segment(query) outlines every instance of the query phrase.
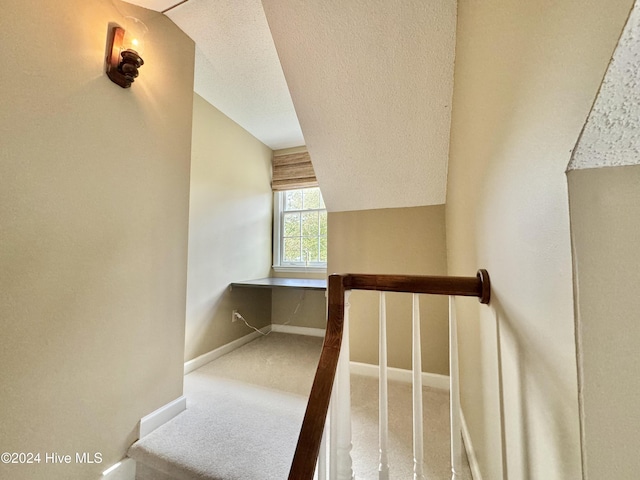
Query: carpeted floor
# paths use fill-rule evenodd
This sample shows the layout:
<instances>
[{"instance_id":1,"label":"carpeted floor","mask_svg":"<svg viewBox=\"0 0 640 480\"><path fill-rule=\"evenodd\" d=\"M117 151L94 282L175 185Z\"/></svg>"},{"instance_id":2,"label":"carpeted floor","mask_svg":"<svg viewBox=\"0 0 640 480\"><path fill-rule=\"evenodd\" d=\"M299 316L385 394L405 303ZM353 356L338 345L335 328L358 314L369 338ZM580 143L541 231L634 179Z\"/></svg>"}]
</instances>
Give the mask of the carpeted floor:
<instances>
[{"instance_id":1,"label":"carpeted floor","mask_svg":"<svg viewBox=\"0 0 640 480\"><path fill-rule=\"evenodd\" d=\"M224 480L286 480L322 343L321 338L273 333L256 340L206 365L186 376L184 388L188 409L132 446L128 454L139 462L137 480L201 479ZM377 380L352 374L352 398L353 460L356 479L376 480L378 464ZM425 475L431 480L450 480L449 451L448 393L424 387ZM390 457L391 479L412 479L411 385L390 382ZM461 480L471 480L466 458Z\"/></svg>"}]
</instances>

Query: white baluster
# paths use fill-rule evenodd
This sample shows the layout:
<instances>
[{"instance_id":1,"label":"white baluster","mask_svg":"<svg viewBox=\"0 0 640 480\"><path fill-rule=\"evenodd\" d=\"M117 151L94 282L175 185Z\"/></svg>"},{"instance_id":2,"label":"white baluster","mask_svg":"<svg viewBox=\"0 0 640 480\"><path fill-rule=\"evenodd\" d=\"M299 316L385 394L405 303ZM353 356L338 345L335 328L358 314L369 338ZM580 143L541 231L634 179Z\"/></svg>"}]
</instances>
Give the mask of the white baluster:
<instances>
[{"instance_id":1,"label":"white baluster","mask_svg":"<svg viewBox=\"0 0 640 480\"><path fill-rule=\"evenodd\" d=\"M336 378L334 381L330 403L329 420L329 446L328 450L329 462L329 480L335 480L337 477L337 473L338 469L337 462L338 457L337 452L338 445L337 436L337 428L339 403L337 400L337 391L338 385L337 376L338 372L336 372ZM340 364L338 362L338 369L340 368Z\"/></svg>"},{"instance_id":2,"label":"white baluster","mask_svg":"<svg viewBox=\"0 0 640 480\"><path fill-rule=\"evenodd\" d=\"M450 408L451 430L451 452L452 480L457 480L461 473L462 455L461 432L459 384L458 350L457 337L457 324L455 308L455 300L453 296L449 296L449 336L450 358Z\"/></svg>"},{"instance_id":3,"label":"white baluster","mask_svg":"<svg viewBox=\"0 0 640 480\"><path fill-rule=\"evenodd\" d=\"M386 322L386 303L385 292L380 292L379 311L379 454L379 480L389 480L388 447L388 395L387 372L387 345Z\"/></svg>"},{"instance_id":4,"label":"white baluster","mask_svg":"<svg viewBox=\"0 0 640 480\"><path fill-rule=\"evenodd\" d=\"M422 397L422 372L420 322L419 299L418 294L413 294L413 313L412 317L413 331L413 353L412 357L413 377L413 437L414 459L414 469L413 480L424 480L423 465L423 420Z\"/></svg>"},{"instance_id":5,"label":"white baluster","mask_svg":"<svg viewBox=\"0 0 640 480\"><path fill-rule=\"evenodd\" d=\"M335 417L331 422L332 431L335 430L335 442L337 476L330 476L331 480L351 480L355 478L352 468L351 449L352 449L351 436L350 380L350 373L349 324L349 315L350 305L348 301L351 291L346 291L345 296L344 321L342 343L334 386L336 392L335 401L336 407L334 411Z\"/></svg>"},{"instance_id":6,"label":"white baluster","mask_svg":"<svg viewBox=\"0 0 640 480\"><path fill-rule=\"evenodd\" d=\"M327 480L327 431L329 427L328 422L327 422L324 429L321 442L316 472L315 479L320 480Z\"/></svg>"}]
</instances>

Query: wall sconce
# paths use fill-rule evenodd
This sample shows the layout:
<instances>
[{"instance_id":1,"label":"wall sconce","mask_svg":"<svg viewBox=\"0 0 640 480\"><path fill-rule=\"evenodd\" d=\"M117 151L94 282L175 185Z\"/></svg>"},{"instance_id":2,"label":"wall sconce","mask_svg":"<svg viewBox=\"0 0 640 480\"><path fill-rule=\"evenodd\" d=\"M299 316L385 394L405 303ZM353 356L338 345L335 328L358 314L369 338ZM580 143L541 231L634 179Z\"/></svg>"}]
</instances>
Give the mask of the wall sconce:
<instances>
[{"instance_id":1,"label":"wall sconce","mask_svg":"<svg viewBox=\"0 0 640 480\"><path fill-rule=\"evenodd\" d=\"M137 18L131 17L125 17L125 28L117 26L113 26L108 42L106 65L106 73L111 80L123 88L129 88L139 74L138 69L145 63L140 55L144 52L144 37L148 30L145 24Z\"/></svg>"}]
</instances>

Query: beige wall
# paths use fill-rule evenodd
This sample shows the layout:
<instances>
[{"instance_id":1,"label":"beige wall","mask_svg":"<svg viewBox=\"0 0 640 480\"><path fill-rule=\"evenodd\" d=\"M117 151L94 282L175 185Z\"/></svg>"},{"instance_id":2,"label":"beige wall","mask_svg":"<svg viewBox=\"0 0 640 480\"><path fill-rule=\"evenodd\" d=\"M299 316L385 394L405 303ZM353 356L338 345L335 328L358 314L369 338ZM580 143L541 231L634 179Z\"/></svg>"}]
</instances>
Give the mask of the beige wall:
<instances>
[{"instance_id":1,"label":"beige wall","mask_svg":"<svg viewBox=\"0 0 640 480\"><path fill-rule=\"evenodd\" d=\"M631 0L608 2L589 1L541 2L459 0L454 98L447 203L447 243L449 270L451 275L468 274L480 267L489 269L493 288L491 306L482 306L470 299L458 300L461 355L462 405L483 478L559 480L581 478L581 469L567 188L564 171L631 6Z\"/></svg>"},{"instance_id":2,"label":"beige wall","mask_svg":"<svg viewBox=\"0 0 640 480\"><path fill-rule=\"evenodd\" d=\"M272 289L272 301L271 320L272 324L282 324L312 328L326 329L326 291L308 290L281 288ZM323 279L327 277L326 273L310 272L278 272L272 271L271 276L275 277L317 279Z\"/></svg>"},{"instance_id":3,"label":"beige wall","mask_svg":"<svg viewBox=\"0 0 640 480\"><path fill-rule=\"evenodd\" d=\"M638 426L640 422L638 399L640 392L640 356L637 351L640 340L640 296L637 289L640 284L640 187L640 165L632 166L576 170L568 173L571 211L571 221L575 276L578 342L581 386L583 445L585 477L592 480L607 478L635 478L640 468Z\"/></svg>"},{"instance_id":4,"label":"beige wall","mask_svg":"<svg viewBox=\"0 0 640 480\"><path fill-rule=\"evenodd\" d=\"M444 205L435 206L328 213L328 271L332 273L360 273L426 275L447 275L445 242ZM446 298L422 295L421 299L423 371L448 375L448 306ZM351 360L373 364L378 363L378 293L355 291L351 295ZM411 295L388 293L387 297L388 345L388 366L411 369Z\"/></svg>"},{"instance_id":5,"label":"beige wall","mask_svg":"<svg viewBox=\"0 0 640 480\"><path fill-rule=\"evenodd\" d=\"M249 323L258 329L271 323L271 298L269 290L239 288L229 291L230 282L267 277L271 266L272 198L270 183L271 175L271 150L195 93L194 107L189 228L189 257L185 359L189 360L252 332L241 321L231 322L232 310L237 309Z\"/></svg>"},{"instance_id":6,"label":"beige wall","mask_svg":"<svg viewBox=\"0 0 640 480\"><path fill-rule=\"evenodd\" d=\"M276 324L283 324L295 326L324 329L326 328L326 300L325 291L280 288L273 290L272 297L271 323ZM296 274L283 274L293 279L302 277Z\"/></svg>"},{"instance_id":7,"label":"beige wall","mask_svg":"<svg viewBox=\"0 0 640 480\"><path fill-rule=\"evenodd\" d=\"M18 480L97 478L102 471L121 459L135 438L138 419L182 394L189 184L194 43L164 16L110 0L38 1L6 0L0 18L0 36L6 68L0 71L0 272L0 397L1 451L42 453L41 465L0 465L0 477ZM108 22L122 22L125 14L134 14L146 22L150 31L139 79L127 91L115 85L103 73ZM102 452L103 464L45 465L44 452L74 455L78 452Z\"/></svg>"},{"instance_id":8,"label":"beige wall","mask_svg":"<svg viewBox=\"0 0 640 480\"><path fill-rule=\"evenodd\" d=\"M573 257L579 390L584 478L593 480L603 478L635 478L640 467L640 461L636 453L640 447L636 426L640 423L640 410L637 398L640 392L638 344L640 340L638 286L640 282L638 246L640 242L640 131L638 123L640 116L640 92L636 86L640 68L640 38L637 31L640 26L640 1L636 0L615 52L572 157L568 173Z\"/></svg>"}]
</instances>

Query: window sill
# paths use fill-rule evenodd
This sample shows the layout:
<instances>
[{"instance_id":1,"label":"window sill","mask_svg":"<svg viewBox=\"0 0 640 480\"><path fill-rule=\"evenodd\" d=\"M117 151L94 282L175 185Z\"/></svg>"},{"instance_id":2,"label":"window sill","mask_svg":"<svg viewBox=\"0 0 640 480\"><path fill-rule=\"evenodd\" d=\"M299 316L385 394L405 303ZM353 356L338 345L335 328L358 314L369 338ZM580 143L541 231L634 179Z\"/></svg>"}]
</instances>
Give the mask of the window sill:
<instances>
[{"instance_id":1,"label":"window sill","mask_svg":"<svg viewBox=\"0 0 640 480\"><path fill-rule=\"evenodd\" d=\"M306 266L281 266L273 265L272 267L275 272L280 273L322 273L326 274L326 267Z\"/></svg>"}]
</instances>

